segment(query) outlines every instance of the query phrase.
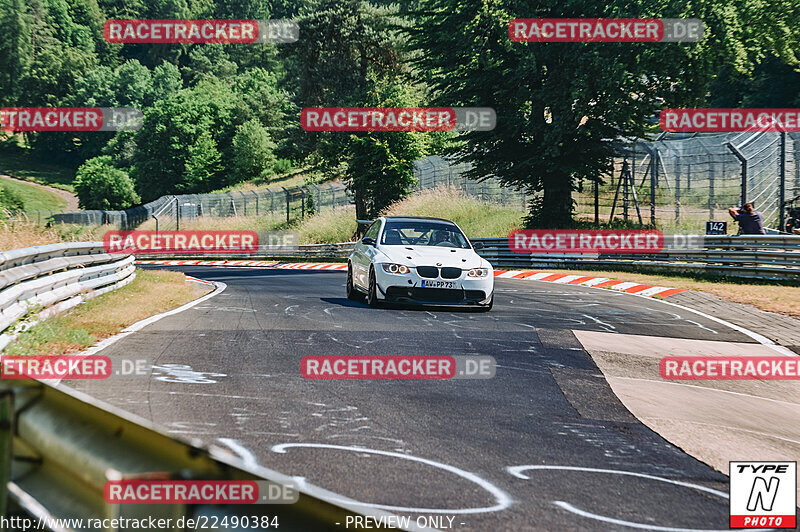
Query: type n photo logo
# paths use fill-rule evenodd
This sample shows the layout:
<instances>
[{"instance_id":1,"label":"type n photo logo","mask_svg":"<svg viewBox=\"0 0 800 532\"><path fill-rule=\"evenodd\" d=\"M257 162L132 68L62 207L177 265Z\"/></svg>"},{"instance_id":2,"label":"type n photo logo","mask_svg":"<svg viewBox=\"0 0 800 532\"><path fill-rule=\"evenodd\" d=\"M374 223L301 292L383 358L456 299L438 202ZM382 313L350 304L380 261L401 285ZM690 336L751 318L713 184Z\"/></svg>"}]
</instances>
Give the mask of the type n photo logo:
<instances>
[{"instance_id":1,"label":"type n photo logo","mask_svg":"<svg viewBox=\"0 0 800 532\"><path fill-rule=\"evenodd\" d=\"M730 528L796 528L797 496L797 462L730 462Z\"/></svg>"}]
</instances>

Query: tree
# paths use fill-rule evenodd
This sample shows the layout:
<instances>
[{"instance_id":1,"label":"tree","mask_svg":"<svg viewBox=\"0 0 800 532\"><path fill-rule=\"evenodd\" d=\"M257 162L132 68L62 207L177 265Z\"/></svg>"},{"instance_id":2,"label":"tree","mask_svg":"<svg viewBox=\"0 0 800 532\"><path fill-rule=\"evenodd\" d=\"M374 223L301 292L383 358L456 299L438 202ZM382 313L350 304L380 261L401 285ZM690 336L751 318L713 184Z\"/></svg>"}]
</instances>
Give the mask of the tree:
<instances>
[{"instance_id":1,"label":"tree","mask_svg":"<svg viewBox=\"0 0 800 532\"><path fill-rule=\"evenodd\" d=\"M86 161L77 171L74 186L79 199L80 207L84 209L125 209L136 204L141 200L134 190L134 183L124 170L114 167L110 156L100 156Z\"/></svg>"},{"instance_id":2,"label":"tree","mask_svg":"<svg viewBox=\"0 0 800 532\"><path fill-rule=\"evenodd\" d=\"M245 181L261 176L267 177L273 173L273 168L276 160L274 152L276 146L268 132L258 121L253 119L239 126L233 140L234 166L237 172L236 181Z\"/></svg>"},{"instance_id":3,"label":"tree","mask_svg":"<svg viewBox=\"0 0 800 532\"><path fill-rule=\"evenodd\" d=\"M197 86L181 90L166 99L155 102L153 106L144 110L143 127L135 135L136 149L133 158L134 165L131 171L139 193L145 201L178 191L206 192L221 188L228 184L226 176L228 168L225 162L232 159L232 140L235 130L234 111L238 103L236 94L225 84L213 78L201 81ZM194 163L188 164L189 159L199 160L209 155L211 140L221 157L219 171L206 172ZM203 140L198 140L205 133Z\"/></svg>"},{"instance_id":4,"label":"tree","mask_svg":"<svg viewBox=\"0 0 800 532\"><path fill-rule=\"evenodd\" d=\"M782 31L795 45L798 31L784 14L773 26L772 7L756 0L707 0L690 4L673 0L663 3L652 0L610 0L600 3L584 0L565 3L556 1L522 2L511 0L423 0L414 25L408 31L416 55L412 65L431 89L436 104L446 106L489 106L497 110L497 128L492 132L472 132L461 136L460 161L473 163L472 178L498 176L505 184L522 188L534 196L527 221L529 226L563 227L572 225L572 192L580 178L595 179L608 168L613 152L613 141L620 136L643 136L645 119L656 111L655 97L663 97L670 106L702 105L710 82L723 61L744 72ZM706 23L706 37L701 44L657 43L513 43L508 36L508 22L514 18L632 17L699 17ZM779 0L792 14L798 7L790 8L791 0ZM781 45L782 54L788 58L792 51Z\"/></svg>"},{"instance_id":5,"label":"tree","mask_svg":"<svg viewBox=\"0 0 800 532\"><path fill-rule=\"evenodd\" d=\"M155 101L167 98L183 88L180 72L177 66L168 62L164 62L154 68L152 74L152 91L147 105L151 105Z\"/></svg>"},{"instance_id":6,"label":"tree","mask_svg":"<svg viewBox=\"0 0 800 532\"><path fill-rule=\"evenodd\" d=\"M413 173L413 161L424 156L428 142L427 133L413 132L371 132L363 134L350 135L347 156L347 186L356 199L357 219L372 219L391 204L407 195L412 185L416 182ZM398 80L384 82L370 98L373 106L400 107L412 107L418 104L419 100L413 89Z\"/></svg>"},{"instance_id":7,"label":"tree","mask_svg":"<svg viewBox=\"0 0 800 532\"><path fill-rule=\"evenodd\" d=\"M0 0L0 64L0 105L9 106L16 103L20 90L19 81L26 73L30 66L31 56L31 17L23 0Z\"/></svg>"},{"instance_id":8,"label":"tree","mask_svg":"<svg viewBox=\"0 0 800 532\"><path fill-rule=\"evenodd\" d=\"M209 131L203 131L194 143L188 149L188 157L186 161L182 181L177 188L177 192L192 193L206 191L210 188L208 183L214 183L218 175L222 171L221 156L214 139Z\"/></svg>"},{"instance_id":9,"label":"tree","mask_svg":"<svg viewBox=\"0 0 800 532\"><path fill-rule=\"evenodd\" d=\"M145 104L149 104L152 100L153 85L152 74L148 68L142 65L139 61L134 59L125 62L117 69L116 76L116 98L120 106L127 106L141 109Z\"/></svg>"},{"instance_id":10,"label":"tree","mask_svg":"<svg viewBox=\"0 0 800 532\"><path fill-rule=\"evenodd\" d=\"M287 49L289 90L295 94L298 107L347 107L392 105L382 98L385 86L395 84L398 78L406 74L399 53L399 37L393 26L399 22L396 16L396 7L378 8L363 0L315 0L304 7L298 20L303 37ZM385 202L370 195L385 191L390 198L402 195L408 183L397 170L404 164L411 169L411 159L404 158L416 152L405 133L368 134L320 133L298 131L292 140L297 147L294 154L298 159L308 156L321 162L320 167L329 176L343 175L348 178L354 195L357 217L362 218ZM354 170L348 170L348 162L353 166ZM389 182L397 177L398 183Z\"/></svg>"}]
</instances>

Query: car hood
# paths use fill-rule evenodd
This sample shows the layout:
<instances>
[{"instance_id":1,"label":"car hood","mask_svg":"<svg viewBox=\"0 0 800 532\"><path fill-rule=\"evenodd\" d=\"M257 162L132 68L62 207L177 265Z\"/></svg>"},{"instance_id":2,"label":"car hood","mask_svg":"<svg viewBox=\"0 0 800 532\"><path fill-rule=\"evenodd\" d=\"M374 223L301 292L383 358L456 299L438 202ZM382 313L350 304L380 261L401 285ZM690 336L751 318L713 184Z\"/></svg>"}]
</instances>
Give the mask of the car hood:
<instances>
[{"instance_id":1,"label":"car hood","mask_svg":"<svg viewBox=\"0 0 800 532\"><path fill-rule=\"evenodd\" d=\"M481 267L486 268L490 267L489 263L471 249L452 248L433 246L381 246L380 250L387 258L391 262L412 266L427 265L435 266L439 262L443 267L476 268Z\"/></svg>"}]
</instances>

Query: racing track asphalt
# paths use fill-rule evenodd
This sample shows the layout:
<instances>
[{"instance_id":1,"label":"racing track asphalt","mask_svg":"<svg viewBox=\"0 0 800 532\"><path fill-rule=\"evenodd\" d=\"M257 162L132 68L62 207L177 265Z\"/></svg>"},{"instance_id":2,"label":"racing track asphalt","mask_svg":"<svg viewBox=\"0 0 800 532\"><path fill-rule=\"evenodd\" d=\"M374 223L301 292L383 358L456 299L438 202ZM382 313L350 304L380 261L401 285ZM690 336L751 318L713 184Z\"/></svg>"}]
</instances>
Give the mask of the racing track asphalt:
<instances>
[{"instance_id":1,"label":"racing track asphalt","mask_svg":"<svg viewBox=\"0 0 800 532\"><path fill-rule=\"evenodd\" d=\"M653 300L605 290L530 281L497 279L495 306L488 314L445 309L374 309L345 299L343 272L172 266L192 276L228 284L221 293L181 313L170 316L120 340L101 353L112 357L147 358L156 365L149 376L115 376L105 381L64 381L67 385L160 424L178 437L188 436L232 449L237 455L359 501L389 506L392 512L413 517L439 515L453 517L452 530L632 530L614 520L670 529L727 530L728 500L713 490L727 493L727 478L680 451L632 417L618 400L571 330L583 330L752 343L750 338L694 314ZM305 380L299 375L302 356L322 354L427 355L492 355L498 363L496 378L484 380ZM558 469L563 466L610 470L615 472ZM627 475L618 472L633 472L669 480ZM272 446L298 443L312 446L276 448ZM691 483L707 490L667 481ZM342 447L366 448L369 453ZM519 470L531 464L539 469Z\"/></svg>"}]
</instances>

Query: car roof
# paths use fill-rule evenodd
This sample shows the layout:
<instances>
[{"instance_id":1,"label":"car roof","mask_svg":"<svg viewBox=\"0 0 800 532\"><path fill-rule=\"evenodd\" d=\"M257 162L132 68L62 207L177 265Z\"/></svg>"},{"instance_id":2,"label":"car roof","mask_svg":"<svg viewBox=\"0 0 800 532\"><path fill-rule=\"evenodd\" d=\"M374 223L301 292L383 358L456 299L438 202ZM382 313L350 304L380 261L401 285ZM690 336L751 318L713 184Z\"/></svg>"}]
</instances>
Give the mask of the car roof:
<instances>
[{"instance_id":1,"label":"car roof","mask_svg":"<svg viewBox=\"0 0 800 532\"><path fill-rule=\"evenodd\" d=\"M456 225L453 221L445 219L431 217L415 216L387 216L383 217L386 221L427 221L440 222L449 224Z\"/></svg>"}]
</instances>

